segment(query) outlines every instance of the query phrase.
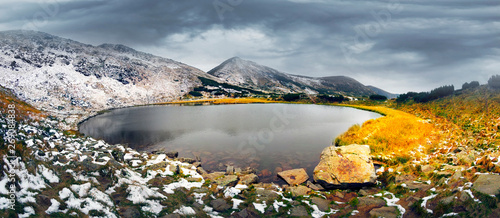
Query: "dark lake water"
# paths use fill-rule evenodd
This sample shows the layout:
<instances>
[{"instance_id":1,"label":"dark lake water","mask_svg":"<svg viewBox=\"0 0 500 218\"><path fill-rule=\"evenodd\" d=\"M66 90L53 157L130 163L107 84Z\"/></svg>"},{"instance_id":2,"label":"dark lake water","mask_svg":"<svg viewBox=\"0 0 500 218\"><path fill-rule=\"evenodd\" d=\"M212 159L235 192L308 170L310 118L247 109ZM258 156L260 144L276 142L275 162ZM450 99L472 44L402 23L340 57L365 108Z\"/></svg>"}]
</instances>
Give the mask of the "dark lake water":
<instances>
[{"instance_id":1,"label":"dark lake water","mask_svg":"<svg viewBox=\"0 0 500 218\"><path fill-rule=\"evenodd\" d=\"M151 151L163 148L167 150L178 151L180 157L193 157L197 156L201 158L204 169L212 171L223 170L227 164L242 168L249 167L257 169L262 181L271 182L279 182L276 176L277 171L295 168L305 168L310 177L319 160L319 156L322 150L331 145L334 139L354 124L361 124L367 120L382 116L371 112L344 107L294 104L240 104L232 105L185 106L178 105L156 106L149 106L118 109L89 119L80 125L80 132L98 139L102 139L109 143L119 143L126 144L140 151Z\"/></svg>"}]
</instances>

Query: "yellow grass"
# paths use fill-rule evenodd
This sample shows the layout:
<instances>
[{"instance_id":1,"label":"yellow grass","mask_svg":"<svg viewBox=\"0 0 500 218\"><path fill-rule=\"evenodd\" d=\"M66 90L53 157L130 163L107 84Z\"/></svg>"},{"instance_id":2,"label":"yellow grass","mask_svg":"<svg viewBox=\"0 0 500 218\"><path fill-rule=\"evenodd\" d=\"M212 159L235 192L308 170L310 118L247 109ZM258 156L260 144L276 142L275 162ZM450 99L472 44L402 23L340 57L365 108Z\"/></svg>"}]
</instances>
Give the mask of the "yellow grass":
<instances>
[{"instance_id":1,"label":"yellow grass","mask_svg":"<svg viewBox=\"0 0 500 218\"><path fill-rule=\"evenodd\" d=\"M222 104L238 104L259 103L277 103L277 101L267 100L269 99L257 98L224 98L220 99L203 99L191 100L177 101L171 102L157 103L160 104L177 104L196 103L201 103Z\"/></svg>"},{"instance_id":2,"label":"yellow grass","mask_svg":"<svg viewBox=\"0 0 500 218\"><path fill-rule=\"evenodd\" d=\"M386 116L377 119L365 121L362 126L356 125L352 127L346 132L336 139L336 145L361 144L365 144L370 145L372 151L372 155L377 156L379 155L387 157L415 157L425 153L431 147L436 144L436 131L433 125L422 119L408 113L380 106L368 106L340 105L377 112Z\"/></svg>"}]
</instances>

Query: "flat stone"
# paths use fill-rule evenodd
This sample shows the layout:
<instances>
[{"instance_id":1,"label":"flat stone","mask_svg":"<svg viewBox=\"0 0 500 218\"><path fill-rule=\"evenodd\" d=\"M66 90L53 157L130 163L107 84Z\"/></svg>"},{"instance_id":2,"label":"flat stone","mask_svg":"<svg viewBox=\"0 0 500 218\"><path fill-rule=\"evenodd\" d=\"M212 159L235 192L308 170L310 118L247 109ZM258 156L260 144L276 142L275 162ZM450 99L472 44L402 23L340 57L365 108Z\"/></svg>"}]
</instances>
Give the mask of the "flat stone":
<instances>
[{"instance_id":1,"label":"flat stone","mask_svg":"<svg viewBox=\"0 0 500 218\"><path fill-rule=\"evenodd\" d=\"M382 208L378 208L372 209L369 213L370 217L376 217L393 218L397 218L399 213L398 209L395 207L380 207Z\"/></svg>"},{"instance_id":2,"label":"flat stone","mask_svg":"<svg viewBox=\"0 0 500 218\"><path fill-rule=\"evenodd\" d=\"M295 169L283 171L278 173L278 176L284 179L288 184L293 185L298 185L304 183L309 177L306 172L305 169L301 168L299 169Z\"/></svg>"},{"instance_id":3,"label":"flat stone","mask_svg":"<svg viewBox=\"0 0 500 218\"><path fill-rule=\"evenodd\" d=\"M267 202L271 202L278 198L279 195L276 192L262 188L257 188L256 190L256 194L260 196L259 199Z\"/></svg>"},{"instance_id":4,"label":"flat stone","mask_svg":"<svg viewBox=\"0 0 500 218\"><path fill-rule=\"evenodd\" d=\"M228 166L227 166L226 170L226 174L229 175L235 174L234 173L234 167L230 165Z\"/></svg>"},{"instance_id":5,"label":"flat stone","mask_svg":"<svg viewBox=\"0 0 500 218\"><path fill-rule=\"evenodd\" d=\"M249 174L245 175L239 177L239 182L238 182L239 184L248 185L255 183L257 183L259 179L257 175L253 174Z\"/></svg>"},{"instance_id":6,"label":"flat stone","mask_svg":"<svg viewBox=\"0 0 500 218\"><path fill-rule=\"evenodd\" d=\"M306 208L304 206L300 205L300 206L295 207L291 209L291 211L290 216L293 217L307 217L310 215L307 212Z\"/></svg>"},{"instance_id":7,"label":"flat stone","mask_svg":"<svg viewBox=\"0 0 500 218\"><path fill-rule=\"evenodd\" d=\"M404 183L406 184L408 189L413 190L418 189L426 191L427 190L431 188L431 185L426 184L422 183L408 182L409 183Z\"/></svg>"},{"instance_id":8,"label":"flat stone","mask_svg":"<svg viewBox=\"0 0 500 218\"><path fill-rule=\"evenodd\" d=\"M314 168L314 180L325 188L329 189L332 188L346 188L361 187L367 185L371 185L375 183L376 179L375 169L370 154L370 147L367 145L357 145L342 146L341 147L331 146L326 148L322 151L319 164Z\"/></svg>"},{"instance_id":9,"label":"flat stone","mask_svg":"<svg viewBox=\"0 0 500 218\"><path fill-rule=\"evenodd\" d=\"M381 199L382 198L368 197L359 197L358 200L358 207L364 207L369 206L375 208L377 208L385 206L386 204L385 200Z\"/></svg>"},{"instance_id":10,"label":"flat stone","mask_svg":"<svg viewBox=\"0 0 500 218\"><path fill-rule=\"evenodd\" d=\"M299 196L306 195L313 190L305 186L299 185L301 186L296 186L288 187L287 190L291 192L293 196Z\"/></svg>"},{"instance_id":11,"label":"flat stone","mask_svg":"<svg viewBox=\"0 0 500 218\"><path fill-rule=\"evenodd\" d=\"M330 202L329 200L317 197L313 197L311 200L313 204L317 205L319 210L326 212L330 210Z\"/></svg>"},{"instance_id":12,"label":"flat stone","mask_svg":"<svg viewBox=\"0 0 500 218\"><path fill-rule=\"evenodd\" d=\"M232 218L233 217L238 218L255 218L262 217L258 214L260 213L254 209L255 208L249 207L247 208L246 208L237 213L233 214Z\"/></svg>"},{"instance_id":13,"label":"flat stone","mask_svg":"<svg viewBox=\"0 0 500 218\"><path fill-rule=\"evenodd\" d=\"M212 201L211 200L210 204L213 208L214 210L219 212L223 212L231 208L231 206L223 199L216 199Z\"/></svg>"},{"instance_id":14,"label":"flat stone","mask_svg":"<svg viewBox=\"0 0 500 218\"><path fill-rule=\"evenodd\" d=\"M208 179L209 180L214 181L219 178L224 176L226 174L223 172L212 172L214 173L205 174L203 175L204 179Z\"/></svg>"},{"instance_id":15,"label":"flat stone","mask_svg":"<svg viewBox=\"0 0 500 218\"><path fill-rule=\"evenodd\" d=\"M238 180L238 176L234 175L227 175L220 177L216 179L215 178L215 183L219 185L220 186L233 186L237 184Z\"/></svg>"},{"instance_id":16,"label":"flat stone","mask_svg":"<svg viewBox=\"0 0 500 218\"><path fill-rule=\"evenodd\" d=\"M444 198L440 200L440 204L441 203L446 205L449 204L453 202L455 198L455 195L451 195L453 196L449 196Z\"/></svg>"},{"instance_id":17,"label":"flat stone","mask_svg":"<svg viewBox=\"0 0 500 218\"><path fill-rule=\"evenodd\" d=\"M324 189L321 185L312 183L311 181L307 181L306 185L313 190L318 191L324 190Z\"/></svg>"},{"instance_id":18,"label":"flat stone","mask_svg":"<svg viewBox=\"0 0 500 218\"><path fill-rule=\"evenodd\" d=\"M491 195L496 195L500 193L499 191L500 187L500 175L493 174L489 174L487 175L483 174L482 176L481 174L473 184L472 188L475 190L484 194Z\"/></svg>"},{"instance_id":19,"label":"flat stone","mask_svg":"<svg viewBox=\"0 0 500 218\"><path fill-rule=\"evenodd\" d=\"M421 166L421 171L424 173L428 173L434 171L435 168L433 166L429 165L423 165L425 166Z\"/></svg>"}]
</instances>

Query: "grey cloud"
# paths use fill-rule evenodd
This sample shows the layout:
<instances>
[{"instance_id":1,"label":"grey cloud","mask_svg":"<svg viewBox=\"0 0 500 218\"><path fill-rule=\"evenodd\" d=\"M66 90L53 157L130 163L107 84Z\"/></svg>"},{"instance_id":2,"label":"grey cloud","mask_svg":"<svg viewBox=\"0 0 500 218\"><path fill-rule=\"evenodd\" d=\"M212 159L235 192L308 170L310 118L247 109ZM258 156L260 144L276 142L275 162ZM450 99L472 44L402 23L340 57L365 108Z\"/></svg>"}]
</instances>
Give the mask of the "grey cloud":
<instances>
[{"instance_id":1,"label":"grey cloud","mask_svg":"<svg viewBox=\"0 0 500 218\"><path fill-rule=\"evenodd\" d=\"M120 43L181 61L207 70L227 58L238 55L289 73L315 76L348 75L367 83L376 82L376 86L397 92L412 90L426 90L437 84L462 83L476 78L469 71L476 68L483 73L477 76L484 79L486 74L500 73L497 68L478 65L499 57L500 37L499 19L500 2L496 0L473 1L461 0L436 1L432 0L402 1L314 1L216 0L212 1L178 0L163 1L159 0L138 1L134 0L88 1L73 0L57 3L58 14L48 16L45 25L39 25L39 30L93 44L108 43ZM23 2L17 3L11 2L1 6L0 27L19 28L19 23L32 23L34 14L41 13L56 0L44 4ZM232 40L224 34L209 39L203 38L204 34L213 30L229 31L240 31L250 29L265 35L262 44L242 40L240 45L223 40ZM380 31L363 40L359 35L361 27L381 25ZM347 61L343 46L362 50L352 53L353 62ZM182 35L184 44L175 44L170 37ZM222 15L214 7L214 1L222 7ZM365 48L358 44L359 40L368 42ZM451 74L459 76L453 81L448 79ZM410 83L396 82L406 77ZM400 11L390 10L394 5L399 6ZM211 51L205 54L195 51Z\"/></svg>"}]
</instances>

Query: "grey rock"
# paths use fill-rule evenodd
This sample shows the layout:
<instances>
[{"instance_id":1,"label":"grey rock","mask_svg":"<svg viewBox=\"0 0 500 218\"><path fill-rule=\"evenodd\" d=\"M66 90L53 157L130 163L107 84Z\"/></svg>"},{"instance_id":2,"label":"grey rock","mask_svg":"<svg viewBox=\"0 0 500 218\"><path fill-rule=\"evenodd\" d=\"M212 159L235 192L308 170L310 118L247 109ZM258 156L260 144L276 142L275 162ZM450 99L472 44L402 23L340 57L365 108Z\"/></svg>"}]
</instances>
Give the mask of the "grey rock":
<instances>
[{"instance_id":1,"label":"grey rock","mask_svg":"<svg viewBox=\"0 0 500 218\"><path fill-rule=\"evenodd\" d=\"M493 174L489 174L487 175L483 174L482 176L481 174L473 184L472 188L477 191L487 195L496 195L500 193L499 191L500 187L500 175Z\"/></svg>"},{"instance_id":2,"label":"grey rock","mask_svg":"<svg viewBox=\"0 0 500 218\"><path fill-rule=\"evenodd\" d=\"M325 212L330 210L330 202L329 200L317 197L313 197L311 200L313 204L317 205L319 210Z\"/></svg>"},{"instance_id":3,"label":"grey rock","mask_svg":"<svg viewBox=\"0 0 500 218\"><path fill-rule=\"evenodd\" d=\"M291 211L290 216L293 217L309 217L309 215L305 207L301 205L296 207L295 207L291 209Z\"/></svg>"},{"instance_id":4,"label":"grey rock","mask_svg":"<svg viewBox=\"0 0 500 218\"><path fill-rule=\"evenodd\" d=\"M399 213L398 209L395 207L380 207L382 208L378 208L372 209L369 213L369 215L372 217L376 217L393 218L397 218Z\"/></svg>"},{"instance_id":5,"label":"grey rock","mask_svg":"<svg viewBox=\"0 0 500 218\"><path fill-rule=\"evenodd\" d=\"M223 212L231 208L231 206L223 199L216 199L212 201L211 200L210 204L213 208L215 211L219 212Z\"/></svg>"}]
</instances>

